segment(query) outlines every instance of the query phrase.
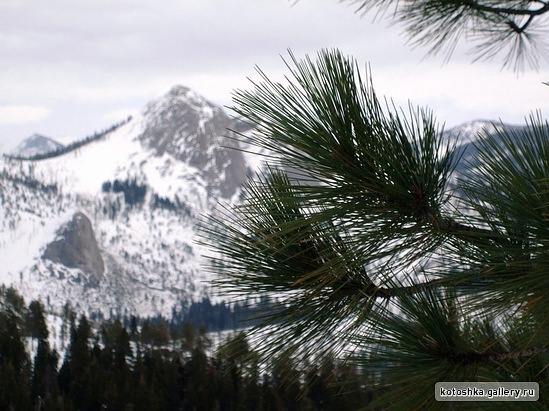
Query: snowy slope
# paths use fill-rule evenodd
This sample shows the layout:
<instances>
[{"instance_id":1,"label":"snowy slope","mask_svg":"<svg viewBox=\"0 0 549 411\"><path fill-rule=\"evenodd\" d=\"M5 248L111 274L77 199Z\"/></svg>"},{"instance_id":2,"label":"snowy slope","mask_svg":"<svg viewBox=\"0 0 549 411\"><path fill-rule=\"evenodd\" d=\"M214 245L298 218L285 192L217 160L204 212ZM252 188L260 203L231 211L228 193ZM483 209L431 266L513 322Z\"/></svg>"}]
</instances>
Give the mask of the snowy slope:
<instances>
[{"instance_id":1,"label":"snowy slope","mask_svg":"<svg viewBox=\"0 0 549 411\"><path fill-rule=\"evenodd\" d=\"M3 175L0 197L0 282L13 285L28 299L41 299L51 311L59 311L67 301L78 311L108 315L116 314L163 315L167 317L184 302L200 300L209 293L209 279L201 268L203 251L195 242L197 219L203 214L213 212L219 202L229 202L238 197L240 187L250 170L242 153L231 149L236 143L223 137L232 122L223 111L189 89L179 86L173 88L167 95L149 104L140 115L113 131L66 154L39 161L0 160L0 171ZM105 267L105 274L97 286L92 283L89 273L42 258L47 245L59 238L61 226L71 220L75 212L82 212L91 222Z\"/></svg>"},{"instance_id":2,"label":"snowy slope","mask_svg":"<svg viewBox=\"0 0 549 411\"><path fill-rule=\"evenodd\" d=\"M93 137L75 149L58 156L36 161L25 161L6 158L0 160L0 283L16 286L26 299L41 299L50 312L59 312L67 301L77 310L88 314L153 316L159 314L169 318L174 310L179 310L182 302L198 301L210 294L210 278L203 268L203 255L206 251L196 244L197 222L201 215L214 213L219 203L233 203L240 198L242 184L263 162L262 157L244 153L253 150L245 141L241 147L231 138L228 129L239 129L240 125L221 109L186 87L176 86L165 95L149 103L139 115L103 134ZM79 211L90 221L104 267L102 276L43 257L48 245L63 238L63 229ZM448 131L448 139L458 136L461 147L469 146L482 128L493 126L488 122L476 121ZM82 250L73 251L78 259Z\"/></svg>"}]
</instances>

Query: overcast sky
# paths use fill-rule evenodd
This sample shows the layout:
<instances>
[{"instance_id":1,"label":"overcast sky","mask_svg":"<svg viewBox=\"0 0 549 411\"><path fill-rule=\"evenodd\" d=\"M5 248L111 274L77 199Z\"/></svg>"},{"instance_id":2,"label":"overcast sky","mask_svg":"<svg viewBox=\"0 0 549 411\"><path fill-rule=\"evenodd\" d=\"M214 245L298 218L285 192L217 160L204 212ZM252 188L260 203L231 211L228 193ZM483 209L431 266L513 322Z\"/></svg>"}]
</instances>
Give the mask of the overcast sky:
<instances>
[{"instance_id":1,"label":"overcast sky","mask_svg":"<svg viewBox=\"0 0 549 411\"><path fill-rule=\"evenodd\" d=\"M258 79L254 67L258 66L275 79L287 72L281 57L290 49L299 57L316 54L319 49L336 47L365 65L370 63L376 93L395 99L400 104L411 103L431 108L438 120L451 127L473 119L499 119L511 123L523 123L523 118L536 109L542 109L546 117L549 106L549 88L541 83L549 79L548 61L543 61L539 71L527 71L517 77L516 73L500 70L502 61L470 64L471 58L459 50L448 64L443 64L443 56L425 59L426 49L410 49L398 26L389 27L389 20L374 20L372 15L358 16L352 5L334 0L207 0L0 0L0 144L6 148L36 132L64 141L84 137L123 119L128 113L142 109L148 101L161 96L176 84L189 86L213 102L223 105L231 105L231 91L236 88L249 88L247 77Z\"/></svg>"}]
</instances>

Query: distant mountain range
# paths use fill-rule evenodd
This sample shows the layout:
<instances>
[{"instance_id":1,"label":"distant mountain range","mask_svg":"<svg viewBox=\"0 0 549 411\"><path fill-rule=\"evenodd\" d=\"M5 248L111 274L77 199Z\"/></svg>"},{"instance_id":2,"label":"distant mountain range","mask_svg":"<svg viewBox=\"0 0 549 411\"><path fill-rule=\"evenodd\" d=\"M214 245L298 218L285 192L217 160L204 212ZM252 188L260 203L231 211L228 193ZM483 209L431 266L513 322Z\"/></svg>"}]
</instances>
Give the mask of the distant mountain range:
<instances>
[{"instance_id":1,"label":"distant mountain range","mask_svg":"<svg viewBox=\"0 0 549 411\"><path fill-rule=\"evenodd\" d=\"M32 157L37 155L50 153L60 149L65 146L51 138L38 134L33 134L18 145L10 154L11 155L19 157Z\"/></svg>"},{"instance_id":2,"label":"distant mountain range","mask_svg":"<svg viewBox=\"0 0 549 411\"><path fill-rule=\"evenodd\" d=\"M27 139L14 151L0 161L0 283L14 286L28 300L41 299L50 312L59 312L68 301L76 311L105 316L138 314L143 317L160 315L169 318L189 305L211 295L210 283L212 275L203 269L203 255L208 252L195 242L197 222L202 215L216 212L220 203L231 204L240 201L242 185L259 167L262 158L237 149L241 148L228 130L248 130L249 126L230 118L224 110L186 87L176 86L165 95L149 103L140 114L69 146L64 146L53 139L36 134ZM463 144L471 144L480 128L493 126L488 122L476 121L448 131L450 139L458 133Z\"/></svg>"}]
</instances>

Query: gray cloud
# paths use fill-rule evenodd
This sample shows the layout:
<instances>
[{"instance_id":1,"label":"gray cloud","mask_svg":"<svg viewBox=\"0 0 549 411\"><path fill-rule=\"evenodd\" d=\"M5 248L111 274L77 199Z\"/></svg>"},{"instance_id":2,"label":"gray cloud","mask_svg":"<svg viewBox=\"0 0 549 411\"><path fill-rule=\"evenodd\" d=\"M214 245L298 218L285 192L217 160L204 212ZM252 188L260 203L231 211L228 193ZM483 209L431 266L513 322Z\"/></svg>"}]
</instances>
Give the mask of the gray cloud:
<instances>
[{"instance_id":1,"label":"gray cloud","mask_svg":"<svg viewBox=\"0 0 549 411\"><path fill-rule=\"evenodd\" d=\"M139 108L177 83L188 85L218 103L229 104L231 89L247 87L246 76L254 76L254 66L258 65L270 75L281 77L286 71L280 58L289 47L299 56L311 54L324 47L338 47L365 64L371 63L375 84L381 92L404 103L408 100L431 107L451 124L499 113L504 120L517 121L535 107L546 108L547 88L539 85L548 79L547 70L541 73L529 72L519 79L499 71L499 63L470 65L460 52L444 67L438 59L423 60L425 50L409 50L398 28L388 28L385 21L372 23L372 16L358 17L351 7L336 0L301 0L296 4L287 0L168 0L160 2L142 0L92 1L53 0L46 2L23 0L4 0L0 5L0 106L40 106L50 110L50 116L41 122L13 126L0 123L0 139L20 139L35 131L81 136L103 126L110 113Z\"/></svg>"}]
</instances>

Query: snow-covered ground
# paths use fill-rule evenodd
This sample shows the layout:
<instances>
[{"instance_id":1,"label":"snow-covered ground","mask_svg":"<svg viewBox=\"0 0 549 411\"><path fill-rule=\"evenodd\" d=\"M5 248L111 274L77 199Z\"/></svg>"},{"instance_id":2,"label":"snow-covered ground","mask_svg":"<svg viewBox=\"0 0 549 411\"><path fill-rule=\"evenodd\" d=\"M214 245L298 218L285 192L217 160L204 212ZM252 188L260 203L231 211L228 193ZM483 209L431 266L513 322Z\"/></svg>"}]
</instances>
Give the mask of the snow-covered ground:
<instances>
[{"instance_id":1,"label":"snow-covered ground","mask_svg":"<svg viewBox=\"0 0 549 411\"><path fill-rule=\"evenodd\" d=\"M170 318L173 309L178 309L182 301L199 301L209 294L210 276L202 268L204 251L196 242L196 227L200 216L214 211L220 202L227 203L238 197L238 190L229 198L224 198L216 187L221 187L231 164L219 154L219 146L200 147L209 158L203 168L181 160L183 152L204 143L216 140L219 136L206 141L207 133L218 114L223 122L228 118L222 111L186 89L180 88L147 106L142 113L117 129L77 149L57 157L36 161L0 159L0 171L6 174L0 192L0 282L16 287L27 300L40 298L51 312L58 312L67 301L77 310L89 313L100 312L107 316L114 314L163 315ZM58 236L58 229L77 212L83 212L90 220L106 267L105 274L98 286L88 286L85 273L42 258L46 246ZM164 127L174 109L191 111L189 123L172 125L175 130L184 129L184 133L174 135L179 152L165 152L161 154L144 144L144 132ZM130 181L147 191L139 204L126 204L124 193L105 189L105 184Z\"/></svg>"},{"instance_id":2,"label":"snow-covered ground","mask_svg":"<svg viewBox=\"0 0 549 411\"><path fill-rule=\"evenodd\" d=\"M197 223L203 215L216 212L220 204L230 204L238 200L244 177L263 167L264 157L244 141L237 156L227 148L223 135L231 125L229 117L222 110L187 88L175 87L166 95L148 104L142 112L114 130L74 150L59 156L37 161L23 161L1 158L0 213L0 282L17 288L27 300L41 299L50 312L59 312L67 301L77 310L88 313L100 312L106 316L117 314L135 314L146 317L160 314L169 318L174 310L179 310L182 301L199 301L206 296L224 297L210 293L211 275L204 268L203 256L207 251L197 244ZM105 272L99 284L92 286L86 279L88 274L42 258L46 246L59 236L59 227L71 220L76 211L85 214L91 222L105 267ZM459 145L467 145L477 137L478 130L492 127L490 122L478 121L466 124L451 132L460 136ZM135 204L128 204L122 192L111 189L115 182L130 182L143 190L143 197Z\"/></svg>"}]
</instances>

